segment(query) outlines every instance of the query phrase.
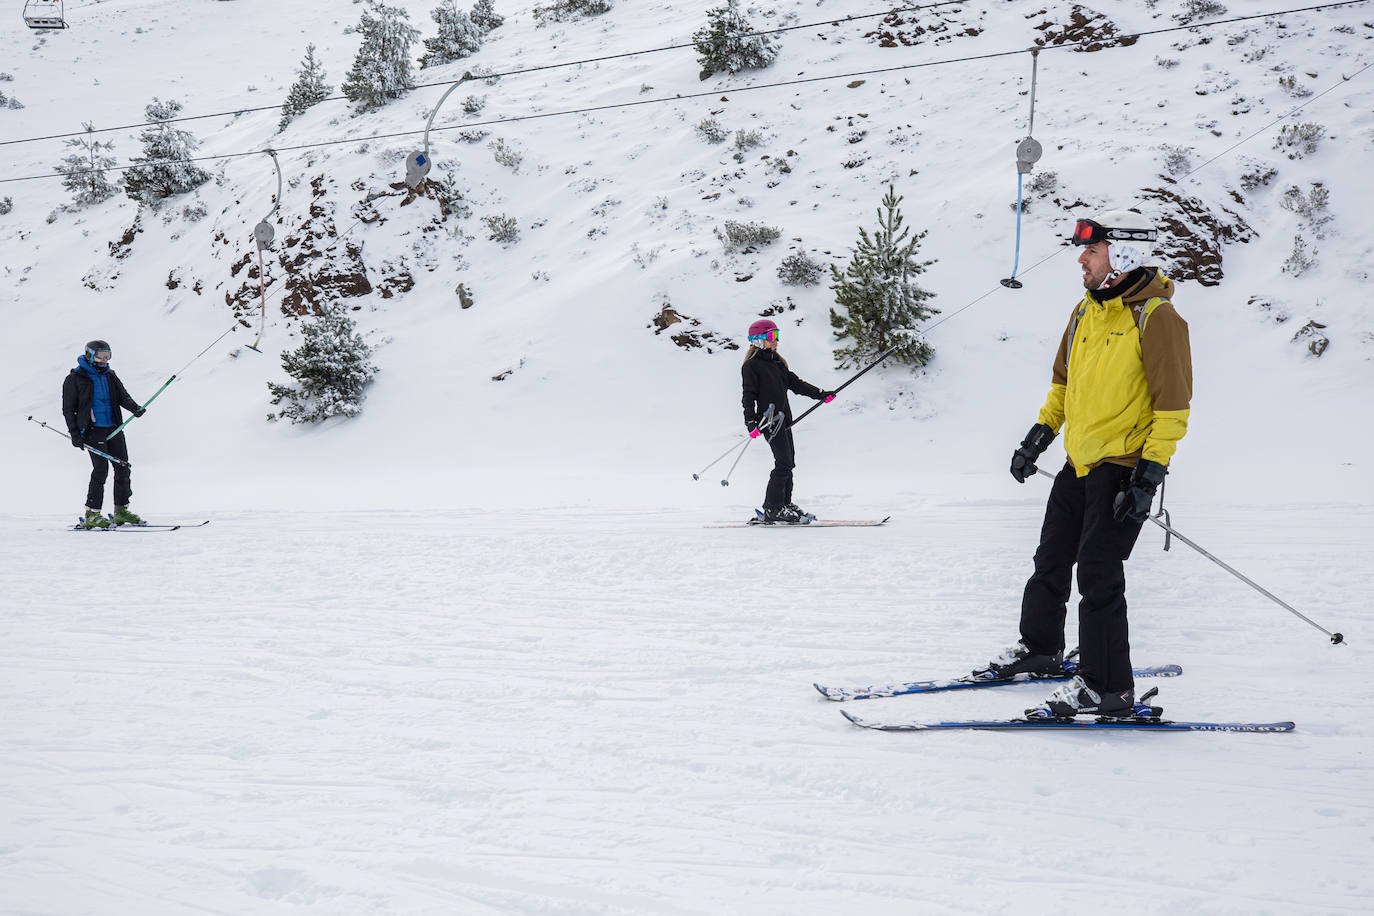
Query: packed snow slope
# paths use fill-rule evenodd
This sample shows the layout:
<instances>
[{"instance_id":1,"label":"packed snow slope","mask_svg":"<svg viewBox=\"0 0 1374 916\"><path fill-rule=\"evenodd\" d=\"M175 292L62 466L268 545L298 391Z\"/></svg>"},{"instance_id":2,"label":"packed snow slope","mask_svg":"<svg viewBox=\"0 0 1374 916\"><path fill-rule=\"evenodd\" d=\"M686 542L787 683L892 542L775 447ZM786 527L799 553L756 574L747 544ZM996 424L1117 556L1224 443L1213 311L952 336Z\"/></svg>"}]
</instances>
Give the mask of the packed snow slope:
<instances>
[{"instance_id":1,"label":"packed snow slope","mask_svg":"<svg viewBox=\"0 0 1374 916\"><path fill-rule=\"evenodd\" d=\"M49 174L65 151L59 140L0 145L0 366L0 477L10 484L0 511L0 913L1045 913L1113 905L1151 913L1355 913L1374 907L1369 606L1374 590L1373 306L1374 4L1109 41L1175 25L1207 3L988 2L844 22L883 8L786 2L748 12L759 27L793 26L771 68L703 79L689 48L466 83L435 118L433 179L451 175L468 216L398 184L443 86L419 89L367 115L325 101L278 134L276 110L190 121L214 181L142 212L124 196L79 211ZM1134 205L1166 227L1162 258L1191 331L1195 377L1191 427L1174 460L1167 500L1177 527L1351 643L1339 647L1189 549L1146 530L1128 568L1136 662L1184 665L1160 699L1178 719L1295 719L1295 735L886 735L858 732L809 686L959 674L1009 642L1047 487L1011 481L1005 466L1044 398L1055 348L1082 284L1065 237L1076 217ZM138 122L153 96L181 101L190 115L280 103L310 42L337 87L356 53L358 3L71 1L66 32L35 36L12 10L0 36L1 142ZM836 387L828 286L785 286L775 269L791 251L842 266L890 183L931 264L921 283L937 294L930 367L873 371L798 427L798 500L828 518L895 517L881 530L708 530L756 506L770 462L755 444L722 489L726 463L695 473L742 436L737 374L748 322L771 313L793 369L821 387ZM137 509L154 520L215 520L199 531L69 534L84 494L87 459L26 417L61 426L58 390L86 339L109 339L121 377L141 402L178 376L129 432ZM327 276L372 344L380 371L358 416L307 427L265 422L281 353L300 342L297 290ZM497 3L506 20L473 58L418 74L431 83L685 43L708 4L628 4L587 20L537 27L530 6ZM1048 692L1035 684L999 692L872 701L864 712L902 718L1013 715ZM1032 56L1040 41L1034 133L1045 149L1022 221L1019 292L1001 287L1015 256L1015 145L1027 132ZM277 177L264 150L277 149L286 180L267 264L266 330L260 355L253 226L272 209ZM776 242L733 253L720 240L727 219L778 228ZM514 217L519 241L492 241L484 217ZM1281 8L1239 1L1200 22ZM140 151L132 130L111 134L123 162ZM426 37L429 2L403 4ZM710 118L730 137L711 144L698 128Z\"/></svg>"}]
</instances>

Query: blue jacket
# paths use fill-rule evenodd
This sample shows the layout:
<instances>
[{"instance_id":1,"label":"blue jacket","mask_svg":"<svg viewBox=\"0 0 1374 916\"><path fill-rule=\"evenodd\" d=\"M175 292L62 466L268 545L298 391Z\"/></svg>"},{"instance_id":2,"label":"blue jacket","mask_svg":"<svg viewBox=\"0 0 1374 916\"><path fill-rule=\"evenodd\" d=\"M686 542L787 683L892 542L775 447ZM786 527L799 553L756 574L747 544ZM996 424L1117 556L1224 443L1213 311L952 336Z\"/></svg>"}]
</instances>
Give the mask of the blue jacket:
<instances>
[{"instance_id":1,"label":"blue jacket","mask_svg":"<svg viewBox=\"0 0 1374 916\"><path fill-rule=\"evenodd\" d=\"M91 364L84 355L78 358L77 366L70 371L63 384L63 415L70 435L99 427L110 428L120 426L123 421L121 406L135 412L140 407L129 394L112 368L100 369Z\"/></svg>"}]
</instances>

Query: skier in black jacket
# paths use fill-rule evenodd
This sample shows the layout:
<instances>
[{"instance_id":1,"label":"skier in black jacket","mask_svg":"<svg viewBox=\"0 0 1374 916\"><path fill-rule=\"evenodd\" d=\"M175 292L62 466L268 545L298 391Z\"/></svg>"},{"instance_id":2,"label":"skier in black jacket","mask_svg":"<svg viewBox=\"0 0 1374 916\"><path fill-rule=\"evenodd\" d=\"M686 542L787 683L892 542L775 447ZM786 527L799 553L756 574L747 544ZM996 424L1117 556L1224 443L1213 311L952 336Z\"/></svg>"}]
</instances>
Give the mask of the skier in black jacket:
<instances>
[{"instance_id":1,"label":"skier in black jacket","mask_svg":"<svg viewBox=\"0 0 1374 916\"><path fill-rule=\"evenodd\" d=\"M63 386L63 414L74 448L92 446L123 462L114 466L114 524L139 524L143 521L128 508L132 492L127 448L123 431L110 438L110 433L124 422L121 407L129 409L135 417L141 417L145 412L129 394L109 364L112 355L110 345L102 340L92 340L65 379ZM82 526L107 528L112 522L102 515L105 482L111 462L91 451L92 471L89 482Z\"/></svg>"},{"instance_id":2,"label":"skier in black jacket","mask_svg":"<svg viewBox=\"0 0 1374 916\"><path fill-rule=\"evenodd\" d=\"M791 430L792 416L787 394L789 390L818 400L833 401L834 392L822 390L798 377L777 352L780 331L772 320L762 319L751 323L748 332L749 348L742 367L742 401L746 426L751 437L766 435L775 459L775 465L770 475L763 506L764 524L785 523L809 523L815 517L800 509L793 501L793 470L795 466L795 449ZM774 432L759 428L770 405L780 417L780 427Z\"/></svg>"}]
</instances>

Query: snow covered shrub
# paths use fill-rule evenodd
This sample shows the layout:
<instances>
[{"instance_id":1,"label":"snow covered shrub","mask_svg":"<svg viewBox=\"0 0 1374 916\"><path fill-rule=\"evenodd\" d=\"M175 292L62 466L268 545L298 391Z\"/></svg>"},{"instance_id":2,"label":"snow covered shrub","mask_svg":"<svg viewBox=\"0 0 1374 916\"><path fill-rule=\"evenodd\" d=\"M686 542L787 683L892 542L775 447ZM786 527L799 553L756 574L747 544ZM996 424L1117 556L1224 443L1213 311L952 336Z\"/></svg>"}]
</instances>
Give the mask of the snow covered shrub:
<instances>
[{"instance_id":1,"label":"snow covered shrub","mask_svg":"<svg viewBox=\"0 0 1374 916\"><path fill-rule=\"evenodd\" d=\"M1278 150L1284 150L1290 159L1302 158L1306 154L1315 153L1325 130L1324 126L1311 122L1282 126L1272 148Z\"/></svg>"},{"instance_id":2,"label":"snow covered shrub","mask_svg":"<svg viewBox=\"0 0 1374 916\"><path fill-rule=\"evenodd\" d=\"M1191 168L1190 150L1186 147L1167 144L1163 144L1161 148L1163 155L1163 163L1166 173L1176 176L1187 173Z\"/></svg>"},{"instance_id":3,"label":"snow covered shrub","mask_svg":"<svg viewBox=\"0 0 1374 916\"><path fill-rule=\"evenodd\" d=\"M12 96L7 97L3 91L0 91L0 108L6 108L16 110L24 108L24 105L16 98Z\"/></svg>"},{"instance_id":4,"label":"snow covered shrub","mask_svg":"<svg viewBox=\"0 0 1374 916\"><path fill-rule=\"evenodd\" d=\"M504 139L498 137L493 143L489 144L496 162L517 172L523 160L523 153L512 146L508 145Z\"/></svg>"},{"instance_id":5,"label":"snow covered shrub","mask_svg":"<svg viewBox=\"0 0 1374 916\"><path fill-rule=\"evenodd\" d=\"M721 71L734 74L746 69L760 69L768 66L776 59L779 49L774 37L753 34L754 30L739 9L738 0L727 0L726 4L707 11L707 24L693 34L693 41L701 68L707 75Z\"/></svg>"},{"instance_id":6,"label":"snow covered shrub","mask_svg":"<svg viewBox=\"0 0 1374 916\"><path fill-rule=\"evenodd\" d=\"M1305 193L1297 186L1291 186L1285 191L1280 199L1280 205L1285 209L1296 213L1307 222L1319 239L1324 236L1323 228L1332 218L1327 211L1329 192L1321 182L1313 182L1309 191Z\"/></svg>"},{"instance_id":7,"label":"snow covered shrub","mask_svg":"<svg viewBox=\"0 0 1374 916\"><path fill-rule=\"evenodd\" d=\"M421 69L445 64L471 56L481 48L483 32L467 12L457 8L455 0L445 0L431 11L431 16L438 26L438 35L424 40L426 51L419 62Z\"/></svg>"},{"instance_id":8,"label":"snow covered shrub","mask_svg":"<svg viewBox=\"0 0 1374 916\"><path fill-rule=\"evenodd\" d=\"M1026 190L1033 195L1045 196L1055 193L1058 189L1059 180L1056 171L1047 170L1035 173L1026 183Z\"/></svg>"},{"instance_id":9,"label":"snow covered shrub","mask_svg":"<svg viewBox=\"0 0 1374 916\"><path fill-rule=\"evenodd\" d=\"M1155 61L1156 65L1163 69L1167 70L1175 68L1179 65L1180 61L1178 59L1164 58L1156 56Z\"/></svg>"},{"instance_id":10,"label":"snow covered shrub","mask_svg":"<svg viewBox=\"0 0 1374 916\"><path fill-rule=\"evenodd\" d=\"M471 209L467 202L466 196L458 185L456 175L452 172L446 172L443 177L437 180L431 179L430 183L434 190L435 194L446 214L452 215L460 219L465 219L471 216Z\"/></svg>"},{"instance_id":11,"label":"snow covered shrub","mask_svg":"<svg viewBox=\"0 0 1374 916\"><path fill-rule=\"evenodd\" d=\"M1278 173L1275 168L1253 160L1243 160L1246 170L1240 175L1240 182L1243 189L1252 192L1267 185Z\"/></svg>"},{"instance_id":12,"label":"snow covered shrub","mask_svg":"<svg viewBox=\"0 0 1374 916\"><path fill-rule=\"evenodd\" d=\"M278 131L284 130L290 122L309 108L328 98L334 89L326 81L326 73L323 67L314 57L315 46L312 42L307 47L305 56L298 71L297 79L290 89L282 110L282 115L278 127Z\"/></svg>"},{"instance_id":13,"label":"snow covered shrub","mask_svg":"<svg viewBox=\"0 0 1374 916\"><path fill-rule=\"evenodd\" d=\"M1304 85L1297 83L1295 75L1290 75L1278 79L1279 86L1295 98L1302 98L1310 96L1313 94L1312 90Z\"/></svg>"},{"instance_id":14,"label":"snow covered shrub","mask_svg":"<svg viewBox=\"0 0 1374 916\"><path fill-rule=\"evenodd\" d=\"M849 343L834 350L838 368L863 366L895 346L891 358L907 365L923 366L933 358L933 348L917 335L917 325L940 311L925 304L935 295L919 286L914 278L936 261L917 261L916 256L925 232L910 236L898 207L902 199L890 185L878 211L879 227L871 236L863 227L848 267L843 272L831 264L832 287L839 309L830 309L830 322L837 340Z\"/></svg>"},{"instance_id":15,"label":"snow covered shrub","mask_svg":"<svg viewBox=\"0 0 1374 916\"><path fill-rule=\"evenodd\" d=\"M758 130L754 130L746 131L742 129L736 131L734 141L734 145L737 150L744 152L762 145L763 140Z\"/></svg>"},{"instance_id":16,"label":"snow covered shrub","mask_svg":"<svg viewBox=\"0 0 1374 916\"><path fill-rule=\"evenodd\" d=\"M462 109L465 113L474 115L479 113L485 108L486 102L486 96L481 96L469 95L462 102Z\"/></svg>"},{"instance_id":17,"label":"snow covered shrub","mask_svg":"<svg viewBox=\"0 0 1374 916\"><path fill-rule=\"evenodd\" d=\"M152 123L139 134L145 154L132 160L136 165L125 172L125 192L129 197L142 203L151 204L171 196L189 191L209 181L210 174L188 160L199 144L190 132L172 127L169 122L179 116L183 106L175 100L164 103L155 97L145 109L145 119Z\"/></svg>"},{"instance_id":18,"label":"snow covered shrub","mask_svg":"<svg viewBox=\"0 0 1374 916\"><path fill-rule=\"evenodd\" d=\"M494 9L494 0L477 0L470 14L471 20L477 27L483 37L500 26L504 24L504 17L496 13Z\"/></svg>"},{"instance_id":19,"label":"snow covered shrub","mask_svg":"<svg viewBox=\"0 0 1374 916\"><path fill-rule=\"evenodd\" d=\"M479 143L489 135L488 131L478 128L465 128L458 131L455 136L459 141L467 143Z\"/></svg>"},{"instance_id":20,"label":"snow covered shrub","mask_svg":"<svg viewBox=\"0 0 1374 916\"><path fill-rule=\"evenodd\" d=\"M372 349L355 330L355 325L342 308L336 306L302 325L303 340L299 348L281 354L282 368L296 381L288 386L268 382L272 405L286 404L280 412L267 414L269 421L285 418L294 423L314 423L336 416L356 416L361 410L364 388L375 376L377 369L370 361Z\"/></svg>"},{"instance_id":21,"label":"snow covered shrub","mask_svg":"<svg viewBox=\"0 0 1374 916\"><path fill-rule=\"evenodd\" d=\"M483 222L487 225L489 232L489 239L504 245L509 245L518 242L520 234L516 218L505 215L491 215L483 218Z\"/></svg>"},{"instance_id":22,"label":"snow covered shrub","mask_svg":"<svg viewBox=\"0 0 1374 916\"><path fill-rule=\"evenodd\" d=\"M542 25L553 22L576 20L606 13L612 8L611 0L554 0L545 6L535 6L532 11L537 24Z\"/></svg>"},{"instance_id":23,"label":"snow covered shrub","mask_svg":"<svg viewBox=\"0 0 1374 916\"><path fill-rule=\"evenodd\" d=\"M1173 18L1180 23L1185 24L1208 18L1222 15L1227 12L1227 6L1215 0L1187 0L1181 13L1175 14Z\"/></svg>"},{"instance_id":24,"label":"snow covered shrub","mask_svg":"<svg viewBox=\"0 0 1374 916\"><path fill-rule=\"evenodd\" d=\"M810 258L806 252L799 251L790 254L782 260L777 269L777 275L781 282L788 285L811 286L819 284L823 274L823 266Z\"/></svg>"},{"instance_id":25,"label":"snow covered shrub","mask_svg":"<svg viewBox=\"0 0 1374 916\"><path fill-rule=\"evenodd\" d=\"M73 193L73 203L79 207L98 203L116 195L119 190L118 185L107 177L106 172L116 165L116 158L103 152L114 149L113 142L95 140L93 134L94 128L91 122L83 122L83 127L87 132L87 137L67 139L65 145L76 150L64 157L55 169L63 178L63 187Z\"/></svg>"},{"instance_id":26,"label":"snow covered shrub","mask_svg":"<svg viewBox=\"0 0 1374 916\"><path fill-rule=\"evenodd\" d=\"M751 222L743 222L726 219L722 228L717 228L714 233L722 239L726 253L731 253L739 249L755 247L772 243L782 234L779 228Z\"/></svg>"},{"instance_id":27,"label":"snow covered shrub","mask_svg":"<svg viewBox=\"0 0 1374 916\"><path fill-rule=\"evenodd\" d=\"M349 100L358 103L358 111L363 112L378 108L412 88L414 83L410 46L419 38L419 32L408 23L408 17L403 8L386 6L379 0L368 0L357 28L363 39L351 69L342 86L343 93Z\"/></svg>"},{"instance_id":28,"label":"snow covered shrub","mask_svg":"<svg viewBox=\"0 0 1374 916\"><path fill-rule=\"evenodd\" d=\"M729 136L729 131L720 124L716 119L708 117L699 122L694 128L697 134L708 143L717 144L725 141Z\"/></svg>"},{"instance_id":29,"label":"snow covered shrub","mask_svg":"<svg viewBox=\"0 0 1374 916\"><path fill-rule=\"evenodd\" d=\"M1293 249L1288 258L1282 262L1281 271L1295 277L1299 277L1316 264L1316 250L1309 251L1308 243L1299 235L1295 235Z\"/></svg>"},{"instance_id":30,"label":"snow covered shrub","mask_svg":"<svg viewBox=\"0 0 1374 916\"><path fill-rule=\"evenodd\" d=\"M7 196L0 198L0 216L9 214L13 209L13 202L11 197Z\"/></svg>"}]
</instances>

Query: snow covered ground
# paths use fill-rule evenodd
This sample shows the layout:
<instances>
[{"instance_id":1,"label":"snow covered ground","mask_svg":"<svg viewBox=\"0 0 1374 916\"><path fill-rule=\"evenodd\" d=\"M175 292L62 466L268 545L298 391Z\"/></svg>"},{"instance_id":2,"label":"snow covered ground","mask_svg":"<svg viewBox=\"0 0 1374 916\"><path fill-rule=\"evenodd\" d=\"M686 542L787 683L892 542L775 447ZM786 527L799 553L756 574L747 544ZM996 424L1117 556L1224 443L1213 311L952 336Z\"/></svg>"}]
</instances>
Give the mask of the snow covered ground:
<instances>
[{"instance_id":1,"label":"snow covered ground","mask_svg":"<svg viewBox=\"0 0 1374 916\"><path fill-rule=\"evenodd\" d=\"M398 180L416 137L286 153L278 252L318 204L359 242L374 286L404 262L415 289L350 300L382 367L360 417L307 429L263 422L280 352L298 342L296 325L269 302L265 355L245 350L254 326L179 369L230 326L240 260L276 186L266 155L231 160L197 195L208 215L146 214L126 259L110 254L137 211L125 197L73 214L57 181L1 182L0 335L0 597L0 913L1038 914L1111 907L1145 913L1357 913L1374 909L1374 727L1369 726L1374 540L1374 308L1371 304L1374 13L1365 5L1142 40L1129 48L1041 54L1036 130L1060 189L1026 214L1019 293L996 285L1012 266L1014 146L1026 129L1027 55L752 93L739 86L1021 48L1074 16L1072 2L965 4L923 18L920 42L880 49L860 25L791 32L771 69L701 82L689 51L502 79L478 119L450 99L440 125L707 91L710 98L490 127L482 144L437 135L435 172L456 171L474 207L467 240L422 231L434 204L380 198L381 223L358 224L352 207ZM1164 143L1212 164L1184 183L1214 217L1255 231L1250 242L1224 242L1221 284L1182 283L1176 300L1191 329L1196 379L1191 428L1175 459L1167 497L1177 528L1349 641L1341 648L1193 552L1147 529L1127 570L1136 662L1182 664L1185 676L1159 684L1167 713L1183 719L1294 719L1293 735L881 734L856 730L809 687L961 674L1010 641L1048 482L1013 483L1005 464L1039 406L1078 276L1059 243L1073 217L1149 188L1167 187ZM280 102L310 40L337 86L356 48L356 3L70 1L71 31L42 38L0 26L0 89L27 107L0 111L0 141L134 121L155 93L198 113ZM894 517L884 529L730 530L759 500L768 462L756 445L722 489L723 464L690 478L739 437L738 351L718 348L778 304L786 354L805 379L832 387L827 288L784 287L773 272L787 250L843 259L891 180L935 264L924 278L942 312L929 371L877 370L798 427L798 501L828 518ZM86 459L25 417L58 423L58 386L85 339L110 338L122 378L142 401L175 371L180 377L130 430L137 509L154 521L214 519L198 531L70 534L85 489ZM536 30L527 5L497 3L508 20L474 59L420 76L455 80L468 64L507 69L681 42L701 23L706 4L628 4L587 22ZM418 129L443 90L427 88L362 118L328 102L277 135L275 111L192 123L211 155ZM1035 687L864 702L883 716L1012 716L1048 693ZM1273 147L1275 117L1310 98L1299 119L1325 126L1319 151L1294 160ZM714 232L727 217L780 226L783 239L759 254L727 256ZM1187 2L1093 4L1123 32L1168 27ZM0 146L0 179L43 173L66 151L54 142ZM679 348L649 325L668 302L714 336L715 350ZM1331 222L1315 228L1278 202L1285 188L1329 187ZM741 162L693 130L706 116L766 139ZM765 24L871 12L855 3L783 3L758 12ZM523 241L506 249L484 238L479 218L516 215ZM1280 270L1299 232L1319 251L1301 277ZM487 144L500 136L526 152L518 173L496 163ZM1317 358L1295 331L1319 321L1332 344ZM1277 177L1252 191L1243 176L1269 167ZM133 132L116 135L121 158L138 151ZM404 4L423 30L431 2ZM1235 1L1230 16L1272 8Z\"/></svg>"},{"instance_id":2,"label":"snow covered ground","mask_svg":"<svg viewBox=\"0 0 1374 916\"><path fill-rule=\"evenodd\" d=\"M43 519L7 520L0 551L25 563L3 624L5 754L0 759L0 910L16 913L1047 913L1118 906L1149 913L1361 913L1374 897L1367 636L1338 649L1196 555L1145 535L1131 566L1136 661L1181 663L1185 676L1161 683L1163 705L1180 718L1294 718L1300 727L1289 735L878 734L857 730L809 686L959 672L1013 632L1015 607L1039 513L1032 499L975 504L902 498L886 529L707 530L708 512L586 510L231 514L198 531L70 535ZM1260 573L1272 589L1356 627L1373 586L1374 511L1350 512L1336 535L1326 512L1289 507L1278 527L1266 511L1237 510L1191 523L1192 535L1244 557L1271 556ZM1017 713L1049 690L1034 685L980 693L864 701L863 712L940 717Z\"/></svg>"}]
</instances>

